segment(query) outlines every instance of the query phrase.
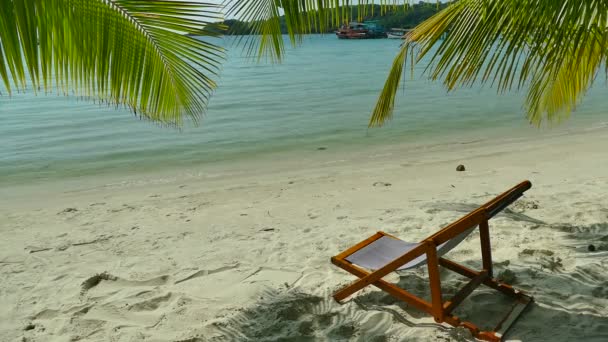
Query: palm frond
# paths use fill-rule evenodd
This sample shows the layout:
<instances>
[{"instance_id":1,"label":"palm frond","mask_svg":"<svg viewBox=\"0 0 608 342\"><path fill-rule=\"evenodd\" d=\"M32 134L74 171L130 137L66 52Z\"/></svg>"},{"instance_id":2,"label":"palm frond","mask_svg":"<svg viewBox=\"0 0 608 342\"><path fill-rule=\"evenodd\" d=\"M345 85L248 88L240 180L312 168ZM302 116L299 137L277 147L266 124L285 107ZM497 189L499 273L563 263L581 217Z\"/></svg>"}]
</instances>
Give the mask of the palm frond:
<instances>
[{"instance_id":1,"label":"palm frond","mask_svg":"<svg viewBox=\"0 0 608 342\"><path fill-rule=\"evenodd\" d=\"M110 104L126 106L139 115L168 125L180 125L185 116L197 122L204 112L210 95L216 86L214 79L224 58L223 48L209 42L209 37L220 37L224 28L216 24L222 18L220 5L197 1L137 0L0 0L0 76L9 93L26 88L28 76L34 90L41 88L48 92L54 88L65 94L72 92ZM194 38L193 34L204 38Z\"/></svg>"},{"instance_id":2,"label":"palm frond","mask_svg":"<svg viewBox=\"0 0 608 342\"><path fill-rule=\"evenodd\" d=\"M395 80L403 71L403 65L407 60L405 51L412 49L417 51L415 61L420 62L424 56L431 55L425 71L432 80L441 79L448 90L478 82L484 84L489 82L500 92L528 87L526 103L528 120L538 126L544 121L557 122L572 110L592 84L598 70L607 60L606 39L606 26L608 22L608 2L599 0L556 1L552 0L459 0L417 27L408 35L400 53L395 59L384 88L370 120L370 126L381 125L392 116L395 95L399 85ZM445 40L438 41L444 33L448 33ZM433 53L431 47L437 46Z\"/></svg>"}]
</instances>

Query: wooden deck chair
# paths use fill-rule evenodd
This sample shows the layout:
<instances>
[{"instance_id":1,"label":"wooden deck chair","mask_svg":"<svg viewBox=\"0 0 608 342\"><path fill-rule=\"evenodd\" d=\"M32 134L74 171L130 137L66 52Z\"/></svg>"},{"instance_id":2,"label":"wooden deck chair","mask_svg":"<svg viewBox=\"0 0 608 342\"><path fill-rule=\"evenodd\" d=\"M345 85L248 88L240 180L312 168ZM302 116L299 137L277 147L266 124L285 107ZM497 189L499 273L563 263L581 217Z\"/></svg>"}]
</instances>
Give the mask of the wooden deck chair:
<instances>
[{"instance_id":1,"label":"wooden deck chair","mask_svg":"<svg viewBox=\"0 0 608 342\"><path fill-rule=\"evenodd\" d=\"M493 276L488 219L493 217L524 194L531 186L530 181L524 181L477 209L418 243L408 243L386 233L379 232L339 254L331 258L332 263L358 277L358 280L336 292L333 297L339 302L369 285L373 285L387 292L391 295L411 305L432 315L437 323L445 322L455 327L464 326L477 338L490 341L501 341L506 332L533 299L529 296L497 280ZM482 283L513 298L515 303L493 331L482 331L473 323L461 320L451 312ZM426 263L428 269L431 297L430 303L381 278L394 271L413 268ZM443 255L460 243L475 227L479 227L483 270L476 271L444 258ZM472 279L450 299L444 300L441 290L439 265ZM375 270L370 272L364 269Z\"/></svg>"}]
</instances>

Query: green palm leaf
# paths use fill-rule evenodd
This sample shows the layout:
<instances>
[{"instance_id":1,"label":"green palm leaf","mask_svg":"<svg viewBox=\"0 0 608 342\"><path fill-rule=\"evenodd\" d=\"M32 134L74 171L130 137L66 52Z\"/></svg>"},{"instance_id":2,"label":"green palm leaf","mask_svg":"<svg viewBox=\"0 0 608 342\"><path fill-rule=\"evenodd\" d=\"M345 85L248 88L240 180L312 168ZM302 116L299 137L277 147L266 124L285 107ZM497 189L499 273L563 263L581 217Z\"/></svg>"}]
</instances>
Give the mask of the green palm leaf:
<instances>
[{"instance_id":1,"label":"green palm leaf","mask_svg":"<svg viewBox=\"0 0 608 342\"><path fill-rule=\"evenodd\" d=\"M514 89L527 88L528 94L526 99L527 115L530 122L539 126L543 121L557 122L569 114L592 84L598 69L607 62L606 38L606 26L608 22L608 2L597 0L556 1L552 0L460 0L420 25L410 33L394 62L383 90L370 120L370 126L379 126L391 117L400 78L409 52L416 51L415 62L419 62L426 54L431 57L426 69L427 74L432 80L441 79L448 90L478 82L494 85L500 92ZM440 36L449 31L446 40L440 41Z\"/></svg>"},{"instance_id":2,"label":"green palm leaf","mask_svg":"<svg viewBox=\"0 0 608 342\"><path fill-rule=\"evenodd\" d=\"M197 121L204 112L210 95L216 86L214 79L225 56L222 48L203 39L197 39L190 36L221 37L223 27L215 24L222 19L220 5L195 1L131 0L2 0L0 4L0 76L8 93L26 88L28 76L35 91L43 87L46 93L54 88L65 94L72 92L110 104L126 106L139 115L165 124L180 125L185 117Z\"/></svg>"}]
</instances>

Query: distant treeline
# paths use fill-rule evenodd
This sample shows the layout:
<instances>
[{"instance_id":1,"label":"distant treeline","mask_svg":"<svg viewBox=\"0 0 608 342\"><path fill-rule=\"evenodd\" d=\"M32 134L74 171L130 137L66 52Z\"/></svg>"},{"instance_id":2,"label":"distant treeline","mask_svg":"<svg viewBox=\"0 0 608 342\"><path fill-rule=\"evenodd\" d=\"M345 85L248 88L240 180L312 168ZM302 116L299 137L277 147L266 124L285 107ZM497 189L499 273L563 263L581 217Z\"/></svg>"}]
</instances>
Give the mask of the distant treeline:
<instances>
[{"instance_id":1,"label":"distant treeline","mask_svg":"<svg viewBox=\"0 0 608 342\"><path fill-rule=\"evenodd\" d=\"M359 15L359 6L346 6L338 11L347 15L344 21L373 20L378 21L378 24L384 27L388 30L391 28L412 28L447 6L447 3L430 3L421 1L417 4L407 6L385 7L383 11L380 5L368 5L365 10L361 9L361 18ZM228 28L227 34L232 35L247 35L252 33L251 23L241 21L233 19L224 21L224 23ZM284 16L280 16L281 32L287 33ZM329 27L326 32L332 32L339 27ZM314 31L313 33L322 33Z\"/></svg>"}]
</instances>

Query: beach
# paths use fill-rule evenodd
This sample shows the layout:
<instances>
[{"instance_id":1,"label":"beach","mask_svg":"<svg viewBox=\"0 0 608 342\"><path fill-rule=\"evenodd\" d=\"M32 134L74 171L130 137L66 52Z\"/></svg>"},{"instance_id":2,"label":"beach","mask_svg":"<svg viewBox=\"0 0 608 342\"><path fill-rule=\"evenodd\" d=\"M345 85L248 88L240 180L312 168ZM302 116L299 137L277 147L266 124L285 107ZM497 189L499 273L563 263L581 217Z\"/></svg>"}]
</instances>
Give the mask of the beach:
<instances>
[{"instance_id":1,"label":"beach","mask_svg":"<svg viewBox=\"0 0 608 342\"><path fill-rule=\"evenodd\" d=\"M527 341L608 341L608 161L605 150L607 128L598 126L594 128L514 138L506 136L480 140L463 139L435 145L399 143L346 151L322 146L297 155L285 151L246 161L233 161L151 173L86 179L42 185L4 187L0 205L0 341L471 341L468 331L434 323L432 318L370 286L342 304L335 303L330 294L356 278L331 264L330 257L381 230L411 242L419 241L521 181L529 178L533 186L523 197L489 223L496 274L510 269L515 275L514 286L534 296L535 302L514 326L507 339ZM480 286L455 313L476 323L488 324L508 307L494 291ZM481 261L477 231L446 257L479 269ZM425 269L389 275L385 279L418 293L428 294ZM442 269L443 288L448 294L464 282ZM467 168L463 173L455 170L460 163Z\"/></svg>"}]
</instances>

